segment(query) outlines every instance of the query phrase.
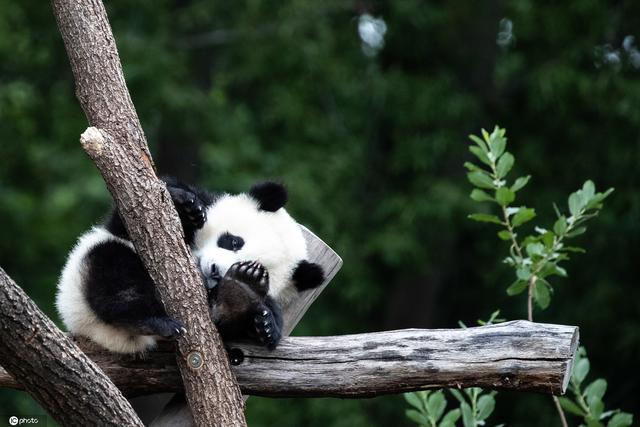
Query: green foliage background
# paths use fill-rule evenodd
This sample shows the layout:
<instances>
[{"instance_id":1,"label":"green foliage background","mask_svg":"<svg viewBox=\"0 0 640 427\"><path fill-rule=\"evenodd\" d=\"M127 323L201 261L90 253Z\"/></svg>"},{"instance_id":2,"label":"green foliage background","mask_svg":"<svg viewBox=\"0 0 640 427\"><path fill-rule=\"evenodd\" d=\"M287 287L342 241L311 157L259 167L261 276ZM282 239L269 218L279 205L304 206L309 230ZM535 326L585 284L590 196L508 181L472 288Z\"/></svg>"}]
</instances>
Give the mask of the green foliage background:
<instances>
[{"instance_id":1,"label":"green foliage background","mask_svg":"<svg viewBox=\"0 0 640 427\"><path fill-rule=\"evenodd\" d=\"M590 251L567 264L571 276L558 286L551 309L535 315L537 320L580 325L582 342L588 347L594 374L609 379L608 405L639 414L640 385L635 375L640 354L640 289L637 285L640 245L640 69L634 67L632 54L620 46L627 35L640 37L640 3L631 1L458 1L313 1L111 0L106 2L133 98L160 170L220 190L244 191L253 181L268 177L284 180L290 189L290 211L336 249L345 260L344 268L297 328L297 334L339 334L405 327L456 327L458 318L470 324L499 307L507 318L526 317L525 300L508 299L504 292L512 273L500 263L504 250L487 228L466 219L474 207L461 163L469 159L466 135L498 123L509 130L510 148L518 160L515 173L534 175L521 197L543 217L553 220L552 201L560 201L589 177L601 188L616 187L603 212L580 243ZM70 68L48 2L0 0L0 264L50 317L58 319L52 305L58 272L77 236L99 220L111 202L98 173L77 142L87 123L74 95ZM409 425L400 396L364 400L248 400L250 426L327 426ZM543 396L501 392L492 422L543 426L558 422L550 400ZM358 16L367 12L387 23L384 48L374 58L363 54L358 32ZM42 412L24 393L1 390L0 414L30 414ZM502 47L495 42L506 17L513 25L513 35ZM606 44L619 51L618 62L607 56Z\"/></svg>"}]
</instances>

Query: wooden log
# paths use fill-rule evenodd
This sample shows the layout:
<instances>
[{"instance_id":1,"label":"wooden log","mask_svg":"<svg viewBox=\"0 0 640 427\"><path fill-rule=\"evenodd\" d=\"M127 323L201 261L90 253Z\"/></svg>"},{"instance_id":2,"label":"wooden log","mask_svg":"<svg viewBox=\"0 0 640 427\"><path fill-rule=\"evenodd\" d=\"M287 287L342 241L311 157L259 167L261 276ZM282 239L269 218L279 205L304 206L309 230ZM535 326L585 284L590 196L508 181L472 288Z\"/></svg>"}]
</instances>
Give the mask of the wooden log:
<instances>
[{"instance_id":1,"label":"wooden log","mask_svg":"<svg viewBox=\"0 0 640 427\"><path fill-rule=\"evenodd\" d=\"M277 397L328 397L357 398L434 388L458 388L477 387L564 394L568 383L573 359L578 343L578 327L535 323L522 320L493 325L463 329L420 330L416 329L327 337L291 337L283 339L278 348L273 351L249 344L233 343L228 346L234 372L244 394ZM82 343L84 350L128 396L162 392L179 392L182 388L171 343L166 343L146 357L122 356L105 352L90 344ZM0 386L17 387L16 383L0 370Z\"/></svg>"}]
</instances>

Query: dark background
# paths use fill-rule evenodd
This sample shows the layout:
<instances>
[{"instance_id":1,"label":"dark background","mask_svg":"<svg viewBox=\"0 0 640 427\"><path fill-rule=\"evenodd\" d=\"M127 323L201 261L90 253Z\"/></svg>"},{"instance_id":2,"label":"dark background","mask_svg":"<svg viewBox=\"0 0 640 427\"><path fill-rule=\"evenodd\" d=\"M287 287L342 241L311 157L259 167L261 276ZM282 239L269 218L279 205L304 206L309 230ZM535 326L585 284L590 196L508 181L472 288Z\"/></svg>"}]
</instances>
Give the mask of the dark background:
<instances>
[{"instance_id":1,"label":"dark background","mask_svg":"<svg viewBox=\"0 0 640 427\"><path fill-rule=\"evenodd\" d=\"M344 267L301 323L296 334L340 334L409 327L456 327L459 319L470 325L499 307L508 319L527 317L524 294L511 299L504 293L514 274L501 261L508 250L490 225L474 223L465 218L478 207L471 201L462 163L469 159L467 135L498 124L508 129L509 149L517 159L515 174L533 174L531 184L518 194L522 202L537 209L539 225L549 227L553 220L552 202L561 203L589 177L601 189L616 187L602 214L576 242L589 250L566 264L570 278L556 280L551 308L534 314L536 320L580 326L581 342L588 348L594 374L610 381L605 405L640 414L638 367L640 356L640 292L637 285L640 236L640 130L640 39L640 2L577 0L569 2L539 1L320 1L106 0L130 91L161 173L172 174L217 190L243 191L260 178L282 179L290 189L289 211L331 245L344 258ZM48 2L0 0L0 264L56 322L53 304L57 276L76 237L101 218L111 200L97 171L77 142L87 123L73 92L72 74ZM249 399L247 415L252 426L365 426L410 425L403 415L406 404L399 395L366 400L306 399L290 400ZM489 423L538 426L559 424L551 400L546 396L502 392ZM0 414L28 415L43 412L25 393L0 390ZM385 21L384 45L365 43L357 31L365 13Z\"/></svg>"}]
</instances>

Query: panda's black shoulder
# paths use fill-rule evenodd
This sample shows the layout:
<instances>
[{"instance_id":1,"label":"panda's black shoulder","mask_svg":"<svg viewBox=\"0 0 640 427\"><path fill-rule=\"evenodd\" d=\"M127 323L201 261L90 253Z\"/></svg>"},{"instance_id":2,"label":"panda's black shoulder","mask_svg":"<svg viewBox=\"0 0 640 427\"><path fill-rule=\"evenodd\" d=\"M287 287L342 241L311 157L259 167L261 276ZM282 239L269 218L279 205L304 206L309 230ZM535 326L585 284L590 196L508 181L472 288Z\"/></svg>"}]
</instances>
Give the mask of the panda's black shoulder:
<instances>
[{"instance_id":1,"label":"panda's black shoulder","mask_svg":"<svg viewBox=\"0 0 640 427\"><path fill-rule=\"evenodd\" d=\"M177 188L194 193L206 206L212 205L216 198L216 195L201 187L194 185L185 183L177 178L172 176L163 175L159 178L167 185L172 187Z\"/></svg>"}]
</instances>

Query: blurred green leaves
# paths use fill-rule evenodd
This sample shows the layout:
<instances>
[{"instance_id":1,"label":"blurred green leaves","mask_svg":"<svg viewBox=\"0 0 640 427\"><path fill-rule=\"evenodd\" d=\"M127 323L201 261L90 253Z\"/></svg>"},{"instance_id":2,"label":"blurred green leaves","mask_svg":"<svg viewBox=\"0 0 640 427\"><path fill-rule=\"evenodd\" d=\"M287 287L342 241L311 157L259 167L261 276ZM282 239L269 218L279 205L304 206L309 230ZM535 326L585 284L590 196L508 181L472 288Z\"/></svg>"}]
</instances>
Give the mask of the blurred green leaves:
<instances>
[{"instance_id":1,"label":"blurred green leaves","mask_svg":"<svg viewBox=\"0 0 640 427\"><path fill-rule=\"evenodd\" d=\"M632 425L633 419L633 415L629 413L623 412L618 409L614 410L605 411L603 400L607 388L607 384L606 380L599 378L584 386L584 382L590 370L590 364L584 347L580 347L577 352L572 370L569 388L572 397L559 397L560 404L565 411L571 414L582 418L588 427L624 427Z\"/></svg>"},{"instance_id":2,"label":"blurred green leaves","mask_svg":"<svg viewBox=\"0 0 640 427\"><path fill-rule=\"evenodd\" d=\"M476 427L486 425L485 421L493 412L495 408L495 392L485 392L479 388L471 388L462 390L448 389L452 396L458 401L459 407L446 411L447 401L443 390L431 391L422 391L404 394L405 399L414 409L406 409L406 416L421 427L455 427L461 419L463 427Z\"/></svg>"}]
</instances>

